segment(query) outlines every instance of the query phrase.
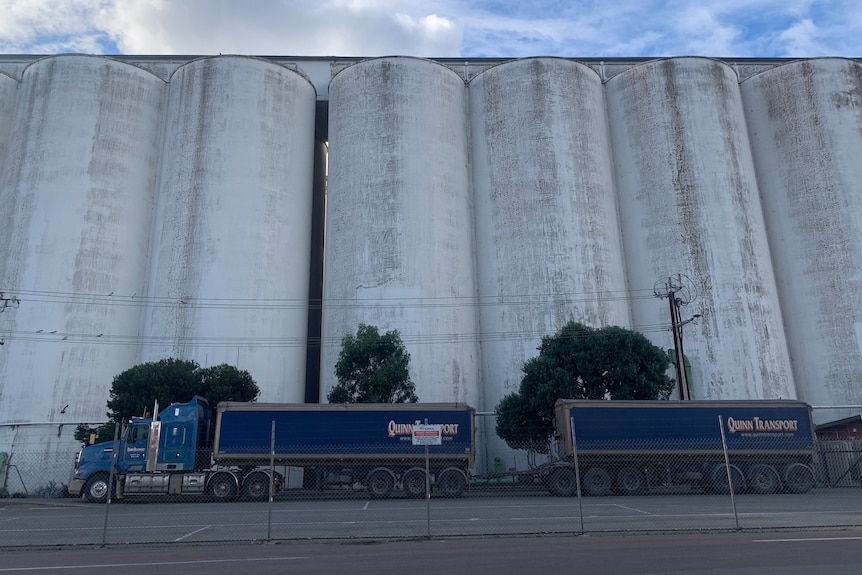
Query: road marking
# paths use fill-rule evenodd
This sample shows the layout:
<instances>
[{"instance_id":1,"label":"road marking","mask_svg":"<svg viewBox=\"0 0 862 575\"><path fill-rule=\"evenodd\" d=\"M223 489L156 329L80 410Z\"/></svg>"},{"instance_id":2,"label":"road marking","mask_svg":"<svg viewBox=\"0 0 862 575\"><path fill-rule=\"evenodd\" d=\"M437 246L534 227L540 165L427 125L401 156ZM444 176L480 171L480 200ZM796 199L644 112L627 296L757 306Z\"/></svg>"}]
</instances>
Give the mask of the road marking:
<instances>
[{"instance_id":1,"label":"road marking","mask_svg":"<svg viewBox=\"0 0 862 575\"><path fill-rule=\"evenodd\" d=\"M116 568L140 566L161 566L184 565L209 564L263 561L304 560L311 558L306 556L287 556L285 557L256 558L254 557L246 558L205 560L162 562L103 564L50 566L34 567L4 568L0 568L0 572L50 571L55 570L82 569L111 568Z\"/></svg>"},{"instance_id":2,"label":"road marking","mask_svg":"<svg viewBox=\"0 0 862 575\"><path fill-rule=\"evenodd\" d=\"M619 504L614 504L612 505L623 509L624 509L648 515L654 516L656 514L642 510L634 508Z\"/></svg>"},{"instance_id":3,"label":"road marking","mask_svg":"<svg viewBox=\"0 0 862 575\"><path fill-rule=\"evenodd\" d=\"M365 505L363 506L362 510L367 510L370 504L370 501L366 501Z\"/></svg>"},{"instance_id":4,"label":"road marking","mask_svg":"<svg viewBox=\"0 0 862 575\"><path fill-rule=\"evenodd\" d=\"M754 540L751 541L755 542L799 542L822 541L831 541L854 540L862 540L862 536L855 536L851 537L835 537L813 538L804 538L782 539Z\"/></svg>"},{"instance_id":5,"label":"road marking","mask_svg":"<svg viewBox=\"0 0 862 575\"><path fill-rule=\"evenodd\" d=\"M188 537L212 527L212 525L208 525L203 527L189 533L174 540L175 542L180 541Z\"/></svg>"}]
</instances>

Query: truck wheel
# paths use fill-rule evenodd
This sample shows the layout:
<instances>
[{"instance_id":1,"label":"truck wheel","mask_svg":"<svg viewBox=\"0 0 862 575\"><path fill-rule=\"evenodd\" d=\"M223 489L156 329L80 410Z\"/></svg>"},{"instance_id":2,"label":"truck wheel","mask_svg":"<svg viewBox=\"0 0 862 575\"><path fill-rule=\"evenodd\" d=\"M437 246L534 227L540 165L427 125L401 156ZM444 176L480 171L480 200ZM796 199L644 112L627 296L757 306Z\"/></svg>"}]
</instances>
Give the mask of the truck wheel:
<instances>
[{"instance_id":1,"label":"truck wheel","mask_svg":"<svg viewBox=\"0 0 862 575\"><path fill-rule=\"evenodd\" d=\"M415 498L421 498L425 496L426 492L426 478L427 476L424 470L416 468L407 471L402 478L402 484L404 492L408 497Z\"/></svg>"},{"instance_id":2,"label":"truck wheel","mask_svg":"<svg viewBox=\"0 0 862 575\"><path fill-rule=\"evenodd\" d=\"M617 473L616 480L616 488L619 493L629 496L637 495L643 492L646 487L646 483L644 475L640 470L634 467L624 467Z\"/></svg>"},{"instance_id":3,"label":"truck wheel","mask_svg":"<svg viewBox=\"0 0 862 575\"><path fill-rule=\"evenodd\" d=\"M438 476L437 481L438 488L444 497L459 497L467 490L467 479L465 475L460 469L450 468L445 470Z\"/></svg>"},{"instance_id":4,"label":"truck wheel","mask_svg":"<svg viewBox=\"0 0 862 575\"><path fill-rule=\"evenodd\" d=\"M109 480L109 475L100 473L89 478L84 485L83 492L87 501L91 503L104 503L108 500Z\"/></svg>"},{"instance_id":5,"label":"truck wheel","mask_svg":"<svg viewBox=\"0 0 862 575\"><path fill-rule=\"evenodd\" d=\"M583 477L583 483L585 491L590 495L595 496L604 496L610 493L612 485L610 474L603 468L595 467L586 471Z\"/></svg>"},{"instance_id":6,"label":"truck wheel","mask_svg":"<svg viewBox=\"0 0 862 575\"><path fill-rule=\"evenodd\" d=\"M366 488L372 498L379 499L388 497L394 488L395 481L391 472L387 469L377 469L370 473L366 481Z\"/></svg>"},{"instance_id":7,"label":"truck wheel","mask_svg":"<svg viewBox=\"0 0 862 575\"><path fill-rule=\"evenodd\" d=\"M751 491L756 494L771 494L776 492L781 485L781 481L777 471L773 466L764 464L755 464L749 469L748 476L748 482Z\"/></svg>"},{"instance_id":8,"label":"truck wheel","mask_svg":"<svg viewBox=\"0 0 862 575\"><path fill-rule=\"evenodd\" d=\"M231 473L223 472L215 474L211 479L207 488L207 493L211 499L218 501L228 501L232 499L236 496L238 487L236 479Z\"/></svg>"},{"instance_id":9,"label":"truck wheel","mask_svg":"<svg viewBox=\"0 0 862 575\"><path fill-rule=\"evenodd\" d=\"M724 494L730 493L728 486L728 474L726 464L716 464L713 468L710 474L710 478L712 489L715 493ZM740 469L734 465L730 465L730 472L733 483L733 493L737 494L742 492L745 488L745 480L744 475Z\"/></svg>"},{"instance_id":10,"label":"truck wheel","mask_svg":"<svg viewBox=\"0 0 862 575\"><path fill-rule=\"evenodd\" d=\"M246 498L252 501L263 501L268 500L269 496L270 478L268 474L263 472L258 471L252 473L247 476L243 483L243 493Z\"/></svg>"},{"instance_id":11,"label":"truck wheel","mask_svg":"<svg viewBox=\"0 0 862 575\"><path fill-rule=\"evenodd\" d=\"M812 470L806 465L799 463L791 463L784 471L784 481L786 489L789 493L802 494L809 492L815 486L815 480Z\"/></svg>"},{"instance_id":12,"label":"truck wheel","mask_svg":"<svg viewBox=\"0 0 862 575\"><path fill-rule=\"evenodd\" d=\"M577 481L576 476L572 469L565 467L560 467L551 473L548 483L548 489L552 495L556 496L565 497L571 496L577 492Z\"/></svg>"}]
</instances>

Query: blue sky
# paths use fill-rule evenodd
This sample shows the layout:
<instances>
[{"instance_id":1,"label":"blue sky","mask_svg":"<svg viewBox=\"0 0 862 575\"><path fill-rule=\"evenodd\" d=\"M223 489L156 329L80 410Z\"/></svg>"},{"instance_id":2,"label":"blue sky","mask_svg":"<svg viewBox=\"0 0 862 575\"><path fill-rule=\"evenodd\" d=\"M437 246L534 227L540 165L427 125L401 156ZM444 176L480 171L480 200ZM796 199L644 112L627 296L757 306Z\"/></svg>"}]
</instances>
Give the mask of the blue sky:
<instances>
[{"instance_id":1,"label":"blue sky","mask_svg":"<svg viewBox=\"0 0 862 575\"><path fill-rule=\"evenodd\" d=\"M426 57L523 57L527 56L628 57L697 55L721 57L800 57L833 56L862 57L862 1L856 0L299 0L0 0L0 54L49 54L73 52L100 54L168 54L201 55L223 53L262 55L315 56L359 56L408 55Z\"/></svg>"}]
</instances>

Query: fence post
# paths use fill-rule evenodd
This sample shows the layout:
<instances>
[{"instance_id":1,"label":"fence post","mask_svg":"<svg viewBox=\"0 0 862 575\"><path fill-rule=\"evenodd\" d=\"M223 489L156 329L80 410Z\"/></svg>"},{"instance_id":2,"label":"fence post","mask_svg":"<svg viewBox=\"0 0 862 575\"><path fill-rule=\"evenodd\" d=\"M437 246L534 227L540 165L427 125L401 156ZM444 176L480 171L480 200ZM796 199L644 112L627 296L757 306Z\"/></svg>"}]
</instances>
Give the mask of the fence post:
<instances>
[{"instance_id":1,"label":"fence post","mask_svg":"<svg viewBox=\"0 0 862 575\"><path fill-rule=\"evenodd\" d=\"M114 485L115 463L119 454L118 451L118 441L120 425L119 423L115 423L115 431L112 446L111 461L108 482L108 490L105 510L103 527L102 546L106 545L107 530L110 504L111 502Z\"/></svg>"},{"instance_id":2,"label":"fence post","mask_svg":"<svg viewBox=\"0 0 862 575\"><path fill-rule=\"evenodd\" d=\"M575 469L576 483L576 490L579 510L580 530L581 534L585 532L582 504L582 498L579 465L574 418L570 416L571 433L574 465Z\"/></svg>"},{"instance_id":3,"label":"fence post","mask_svg":"<svg viewBox=\"0 0 862 575\"><path fill-rule=\"evenodd\" d=\"M739 520L737 510L735 503L735 496L734 492L733 481L730 464L723 424L723 417L720 415L718 416L725 464L732 507L735 520L736 529L740 530Z\"/></svg>"},{"instance_id":4,"label":"fence post","mask_svg":"<svg viewBox=\"0 0 862 575\"><path fill-rule=\"evenodd\" d=\"M271 541L271 529L272 525L271 521L272 517L272 511L274 495L274 486L275 474L274 467L275 445L276 422L273 420L271 424L271 448L269 484L268 520L267 523L267 541Z\"/></svg>"}]
</instances>

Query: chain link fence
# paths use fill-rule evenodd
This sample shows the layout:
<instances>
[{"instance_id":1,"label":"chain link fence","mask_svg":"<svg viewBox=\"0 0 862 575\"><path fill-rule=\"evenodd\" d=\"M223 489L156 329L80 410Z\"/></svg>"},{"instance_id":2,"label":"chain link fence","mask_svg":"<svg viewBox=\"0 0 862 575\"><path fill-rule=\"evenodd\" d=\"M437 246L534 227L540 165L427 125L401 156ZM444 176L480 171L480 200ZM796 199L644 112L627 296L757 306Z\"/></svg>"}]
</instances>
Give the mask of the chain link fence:
<instances>
[{"instance_id":1,"label":"chain link fence","mask_svg":"<svg viewBox=\"0 0 862 575\"><path fill-rule=\"evenodd\" d=\"M772 448L766 440L756 452L728 448L729 425L715 423L715 436L681 450L673 443L647 440L633 442L590 444L590 437L573 441L571 456L556 445L546 454L520 454L512 460L529 462L521 469L503 469L499 464L477 474L473 455L454 442L425 446L413 445L406 434L396 445L294 445L292 454L275 446L275 429L250 429L243 436L256 438L253 445L216 446L193 455L194 462L186 466L179 433L162 429L162 446L178 446L161 461L147 461L151 437L126 436L126 442L117 442L117 459L111 442L77 460L73 450L46 461L44 451L20 449L0 455L0 546L97 545L250 541L413 538L505 535L845 527L862 525L862 440L820 441L813 450L787 448L786 442ZM73 477L75 466L88 472ZM214 452L220 465L212 465Z\"/></svg>"}]
</instances>

